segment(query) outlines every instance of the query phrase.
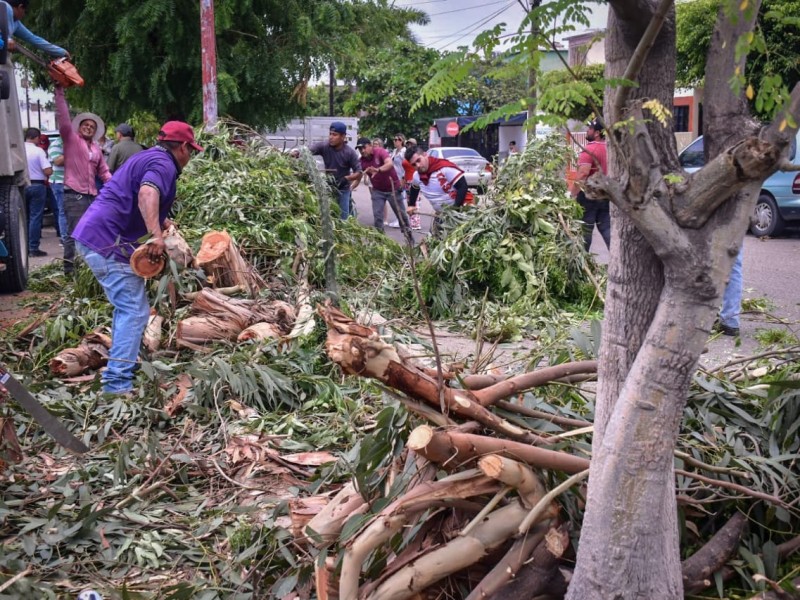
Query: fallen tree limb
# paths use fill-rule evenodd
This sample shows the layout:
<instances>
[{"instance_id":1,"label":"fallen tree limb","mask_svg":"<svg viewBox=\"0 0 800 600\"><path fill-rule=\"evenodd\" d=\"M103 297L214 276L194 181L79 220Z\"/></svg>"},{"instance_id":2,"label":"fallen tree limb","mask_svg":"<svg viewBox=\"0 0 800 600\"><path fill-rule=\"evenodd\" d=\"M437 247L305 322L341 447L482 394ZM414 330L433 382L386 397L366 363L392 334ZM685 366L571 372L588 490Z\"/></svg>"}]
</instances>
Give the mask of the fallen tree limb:
<instances>
[{"instance_id":1,"label":"fallen tree limb","mask_svg":"<svg viewBox=\"0 0 800 600\"><path fill-rule=\"evenodd\" d=\"M451 431L437 431L425 424L414 429L409 436L407 446L431 461L450 470L458 469L471 464L482 456L493 454L522 461L533 467L558 470L571 474L587 470L590 464L588 459L557 451L550 450L512 441L466 433Z\"/></svg>"},{"instance_id":2,"label":"fallen tree limb","mask_svg":"<svg viewBox=\"0 0 800 600\"><path fill-rule=\"evenodd\" d=\"M48 362L51 373L62 378L74 377L81 374L90 369L96 370L107 364L109 350L111 346L111 337L97 332L93 332L84 336L79 345L74 348L64 349Z\"/></svg>"},{"instance_id":3,"label":"fallen tree limb","mask_svg":"<svg viewBox=\"0 0 800 600\"><path fill-rule=\"evenodd\" d=\"M475 421L512 439L529 443L546 443L546 439L523 429L499 417L482 406L468 390L440 389L437 382L415 365L404 362L394 347L382 341L374 329L360 325L329 304L317 309L328 326L326 349L329 356L348 374L355 374L376 379L412 397L423 401L437 409L443 401L447 412Z\"/></svg>"},{"instance_id":4,"label":"fallen tree limb","mask_svg":"<svg viewBox=\"0 0 800 600\"><path fill-rule=\"evenodd\" d=\"M513 536L527 512L521 504L515 501L493 512L466 536L459 536L421 556L387 579L370 595L370 600L405 600L445 577L475 563L492 551L498 548ZM346 596L342 595L341 600L347 600Z\"/></svg>"},{"instance_id":5,"label":"fallen tree limb","mask_svg":"<svg viewBox=\"0 0 800 600\"><path fill-rule=\"evenodd\" d=\"M303 531L312 544L320 548L336 539L345 523L353 515L364 514L370 506L356 490L354 483L349 482L340 490L322 510L309 521Z\"/></svg>"},{"instance_id":6,"label":"fallen tree limb","mask_svg":"<svg viewBox=\"0 0 800 600\"><path fill-rule=\"evenodd\" d=\"M416 515L445 501L467 498L497 492L498 486L496 482L482 474L471 472L420 485L396 500L384 509L354 538L345 547L340 577L340 600L356 600L358 596L360 571L368 555L376 548L387 542L391 538ZM518 505L520 510L525 510Z\"/></svg>"},{"instance_id":7,"label":"fallen tree limb","mask_svg":"<svg viewBox=\"0 0 800 600\"><path fill-rule=\"evenodd\" d=\"M234 296L241 293L247 293L248 289L244 286L240 285L235 285L230 287L214 288L217 293L227 296ZM182 294L184 299L192 301L196 299L201 292L199 290L194 292L187 292Z\"/></svg>"},{"instance_id":8,"label":"fallen tree limb","mask_svg":"<svg viewBox=\"0 0 800 600\"><path fill-rule=\"evenodd\" d=\"M518 573L533 551L542 542L549 527L549 522L543 522L535 527L525 536L519 537L503 557L481 581L472 590L465 600L481 600L492 595L511 581L515 580ZM529 594L526 598L532 598Z\"/></svg>"},{"instance_id":9,"label":"fallen tree limb","mask_svg":"<svg viewBox=\"0 0 800 600\"><path fill-rule=\"evenodd\" d=\"M151 353L158 351L160 347L163 321L163 317L157 314L154 309L151 309L151 313L143 336L142 343L147 350Z\"/></svg>"},{"instance_id":10,"label":"fallen tree limb","mask_svg":"<svg viewBox=\"0 0 800 600\"><path fill-rule=\"evenodd\" d=\"M775 505L787 508L787 504L777 497L751 489L741 485L708 477L698 474L679 469L675 469L675 475L681 475L699 481L718 487L733 490L745 495L762 500Z\"/></svg>"},{"instance_id":11,"label":"fallen tree limb","mask_svg":"<svg viewBox=\"0 0 800 600\"><path fill-rule=\"evenodd\" d=\"M474 392L475 398L484 407L492 405L503 399L517 394L531 388L544 385L561 378L580 374L597 373L597 361L580 361L578 362L566 363L540 369L536 371L525 373L497 383L486 388Z\"/></svg>"},{"instance_id":12,"label":"fallen tree limb","mask_svg":"<svg viewBox=\"0 0 800 600\"><path fill-rule=\"evenodd\" d=\"M565 427L582 428L592 424L591 422L572 418L564 417L543 411L532 409L506 401L500 401L495 405L499 408L525 416L541 419Z\"/></svg>"},{"instance_id":13,"label":"fallen tree limb","mask_svg":"<svg viewBox=\"0 0 800 600\"><path fill-rule=\"evenodd\" d=\"M746 522L745 514L737 511L710 540L682 563L682 574L685 593L696 594L709 587L713 584L713 574L722 568L737 550Z\"/></svg>"},{"instance_id":14,"label":"fallen tree limb","mask_svg":"<svg viewBox=\"0 0 800 600\"><path fill-rule=\"evenodd\" d=\"M562 573L559 562L569 543L568 526L565 522L558 527L549 529L545 536L545 541L535 546L530 557L519 570L514 578L493 593L489 593L482 597L492 600L529 600L541 595L546 595L556 598L562 598L567 590L568 581Z\"/></svg>"}]
</instances>

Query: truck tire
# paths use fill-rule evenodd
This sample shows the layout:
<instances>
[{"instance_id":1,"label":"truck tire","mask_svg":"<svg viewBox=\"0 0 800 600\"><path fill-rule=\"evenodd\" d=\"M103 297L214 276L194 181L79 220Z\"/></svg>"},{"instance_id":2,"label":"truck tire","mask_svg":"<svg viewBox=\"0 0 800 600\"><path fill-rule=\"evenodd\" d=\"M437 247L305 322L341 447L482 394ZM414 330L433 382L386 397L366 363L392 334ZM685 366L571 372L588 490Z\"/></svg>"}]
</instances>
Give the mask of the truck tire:
<instances>
[{"instance_id":1,"label":"truck tire","mask_svg":"<svg viewBox=\"0 0 800 600\"><path fill-rule=\"evenodd\" d=\"M10 79L5 71L0 71L0 100L8 100L10 96L10 87L11 83Z\"/></svg>"},{"instance_id":2,"label":"truck tire","mask_svg":"<svg viewBox=\"0 0 800 600\"><path fill-rule=\"evenodd\" d=\"M6 269L0 270L0 293L14 293L22 291L26 288L28 276L28 236L25 204L21 196L19 187L10 183L0 183L0 237L8 252L8 256L0 260Z\"/></svg>"}]
</instances>

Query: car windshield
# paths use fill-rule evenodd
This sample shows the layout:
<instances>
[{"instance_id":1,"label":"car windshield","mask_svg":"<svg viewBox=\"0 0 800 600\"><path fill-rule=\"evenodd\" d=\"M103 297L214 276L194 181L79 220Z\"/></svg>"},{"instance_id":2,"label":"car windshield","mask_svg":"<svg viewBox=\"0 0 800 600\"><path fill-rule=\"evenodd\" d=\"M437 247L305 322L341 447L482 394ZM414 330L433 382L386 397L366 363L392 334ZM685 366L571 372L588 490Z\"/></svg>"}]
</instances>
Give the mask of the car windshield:
<instances>
[{"instance_id":1,"label":"car windshield","mask_svg":"<svg viewBox=\"0 0 800 600\"><path fill-rule=\"evenodd\" d=\"M680 155L680 163L683 168L700 168L704 166L704 151L703 138L700 137L689 145Z\"/></svg>"},{"instance_id":2,"label":"car windshield","mask_svg":"<svg viewBox=\"0 0 800 600\"><path fill-rule=\"evenodd\" d=\"M476 151L470 148L441 148L440 151L443 158L448 159L456 157L471 157L482 158L480 154Z\"/></svg>"}]
</instances>

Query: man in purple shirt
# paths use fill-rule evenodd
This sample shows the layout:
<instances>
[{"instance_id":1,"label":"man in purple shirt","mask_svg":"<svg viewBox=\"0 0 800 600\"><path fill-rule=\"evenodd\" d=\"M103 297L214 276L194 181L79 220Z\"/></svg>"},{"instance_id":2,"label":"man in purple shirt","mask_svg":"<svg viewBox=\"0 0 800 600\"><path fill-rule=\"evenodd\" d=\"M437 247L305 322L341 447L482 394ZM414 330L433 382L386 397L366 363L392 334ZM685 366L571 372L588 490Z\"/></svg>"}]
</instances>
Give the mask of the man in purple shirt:
<instances>
[{"instance_id":1,"label":"man in purple shirt","mask_svg":"<svg viewBox=\"0 0 800 600\"><path fill-rule=\"evenodd\" d=\"M358 140L356 148L361 154L360 164L365 175L370 178L372 209L375 228L382 232L384 231L384 205L388 202L395 214L404 234L409 235L409 224L402 193L404 188L397 174L391 157L385 149L374 147L370 138L363 137Z\"/></svg>"},{"instance_id":2,"label":"man in purple shirt","mask_svg":"<svg viewBox=\"0 0 800 600\"><path fill-rule=\"evenodd\" d=\"M103 288L108 299L113 306L112 339L108 365L102 377L104 392L116 394L132 393L139 349L150 311L144 280L133 272L128 260L142 237L151 236L146 246L148 256L153 263L161 259L166 249L162 229L175 199L177 178L194 153L202 150L195 140L191 126L184 122L170 121L162 126L156 146L133 156L119 169L88 208L72 234L78 250Z\"/></svg>"}]
</instances>

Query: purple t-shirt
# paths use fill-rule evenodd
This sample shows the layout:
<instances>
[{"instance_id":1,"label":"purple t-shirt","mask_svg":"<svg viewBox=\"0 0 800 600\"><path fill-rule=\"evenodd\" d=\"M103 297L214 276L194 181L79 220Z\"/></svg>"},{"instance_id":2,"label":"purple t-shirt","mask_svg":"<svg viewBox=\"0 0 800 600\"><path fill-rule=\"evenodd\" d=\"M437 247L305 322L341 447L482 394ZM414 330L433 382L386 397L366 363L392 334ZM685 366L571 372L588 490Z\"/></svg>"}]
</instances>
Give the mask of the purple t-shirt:
<instances>
[{"instance_id":1,"label":"purple t-shirt","mask_svg":"<svg viewBox=\"0 0 800 600\"><path fill-rule=\"evenodd\" d=\"M169 151L156 145L148 150L137 153L125 162L114 174L111 180L106 184L80 220L72 235L74 239L103 256L122 262L128 262L132 253L140 244L139 240L147 235L148 231L138 206L138 196L141 185L149 185L158 189L160 193L159 219L162 223L167 217L175 199L177 178L180 174L180 166Z\"/></svg>"},{"instance_id":2,"label":"purple t-shirt","mask_svg":"<svg viewBox=\"0 0 800 600\"><path fill-rule=\"evenodd\" d=\"M394 190L399 191L402 189L402 185L393 166L390 170L383 172L379 172L372 176L371 181L373 188L378 191L385 192L392 192L392 180L394 183ZM385 149L379 148L373 146L371 157L366 158L362 155L360 162L363 171L370 166L378 168L384 165L386 159L391 157Z\"/></svg>"}]
</instances>

